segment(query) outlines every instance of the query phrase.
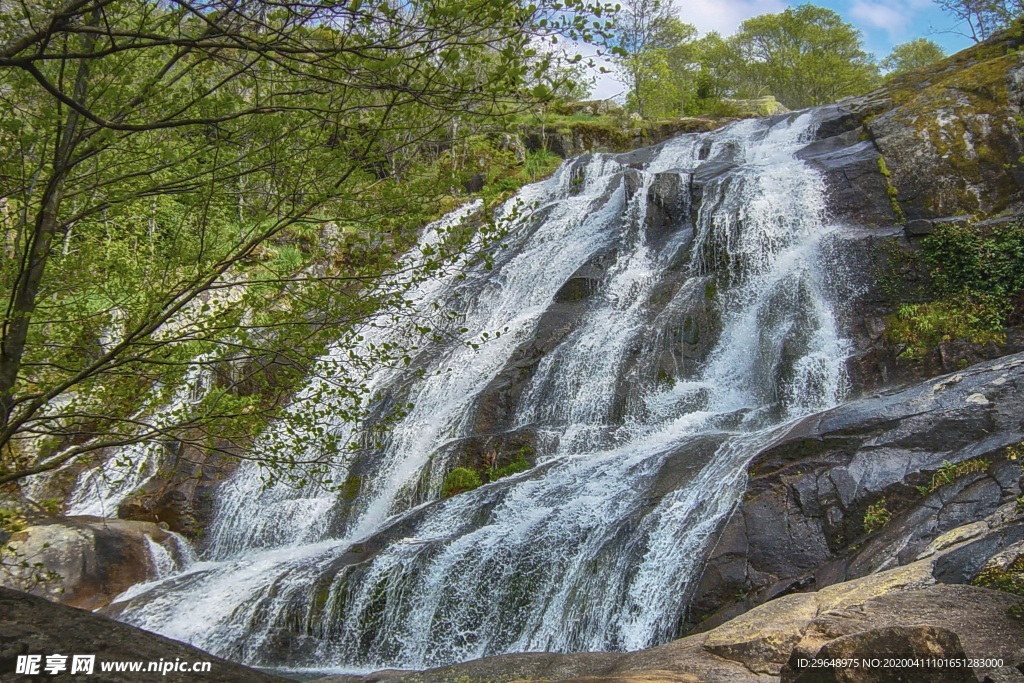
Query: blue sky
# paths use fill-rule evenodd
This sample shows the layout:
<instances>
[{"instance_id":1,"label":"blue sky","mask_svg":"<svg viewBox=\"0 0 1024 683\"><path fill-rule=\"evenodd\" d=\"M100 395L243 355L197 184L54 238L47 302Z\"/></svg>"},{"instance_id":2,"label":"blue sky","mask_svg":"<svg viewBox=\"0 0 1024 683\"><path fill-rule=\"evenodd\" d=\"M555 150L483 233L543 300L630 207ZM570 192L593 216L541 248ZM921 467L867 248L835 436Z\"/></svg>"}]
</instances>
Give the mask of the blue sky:
<instances>
[{"instance_id":1,"label":"blue sky","mask_svg":"<svg viewBox=\"0 0 1024 683\"><path fill-rule=\"evenodd\" d=\"M934 0L818 0L812 3L833 9L862 32L866 49L881 59L888 55L894 45L924 36L939 44L950 54L967 47L972 43L967 38L956 33L958 28L950 17L942 12ZM702 33L715 30L724 35L732 34L743 20L760 14L780 12L788 6L799 4L782 0L676 0L679 18L696 26ZM596 85L593 94L595 98L612 98L625 89L622 85L606 74Z\"/></svg>"}]
</instances>

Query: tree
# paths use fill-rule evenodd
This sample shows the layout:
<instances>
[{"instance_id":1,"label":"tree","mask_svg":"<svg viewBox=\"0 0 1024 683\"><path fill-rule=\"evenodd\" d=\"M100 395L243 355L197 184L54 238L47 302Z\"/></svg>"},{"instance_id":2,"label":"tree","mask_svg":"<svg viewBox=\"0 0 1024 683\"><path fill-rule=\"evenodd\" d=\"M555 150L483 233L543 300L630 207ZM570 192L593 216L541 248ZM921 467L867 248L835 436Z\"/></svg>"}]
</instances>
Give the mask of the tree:
<instances>
[{"instance_id":1,"label":"tree","mask_svg":"<svg viewBox=\"0 0 1024 683\"><path fill-rule=\"evenodd\" d=\"M680 27L687 26L675 18L673 0L626 0L617 14L614 31L614 49L617 56L617 65L630 91L631 108L642 116L647 116L645 95L649 94L647 87L652 80L652 73L657 71L656 62L663 57L656 55L657 51L669 48L678 43Z\"/></svg>"},{"instance_id":2,"label":"tree","mask_svg":"<svg viewBox=\"0 0 1024 683\"><path fill-rule=\"evenodd\" d=\"M929 39L923 38L918 38L914 40L894 46L892 53L883 60L880 65L882 70L887 72L887 76L893 76L928 66L945 57L945 53L941 47Z\"/></svg>"},{"instance_id":3,"label":"tree","mask_svg":"<svg viewBox=\"0 0 1024 683\"><path fill-rule=\"evenodd\" d=\"M994 32L1007 27L1016 18L1024 14L1024 0L934 0L942 9L960 22L960 26L965 27L959 32L977 43L990 37Z\"/></svg>"},{"instance_id":4,"label":"tree","mask_svg":"<svg viewBox=\"0 0 1024 683\"><path fill-rule=\"evenodd\" d=\"M698 67L692 46L698 30L693 26L684 23L675 17L669 17L663 24L657 35L653 46L629 59L629 63L634 75L634 86L627 99L627 106L650 119L665 118L680 115L691 98L696 71Z\"/></svg>"},{"instance_id":5,"label":"tree","mask_svg":"<svg viewBox=\"0 0 1024 683\"><path fill-rule=\"evenodd\" d=\"M789 107L796 109L833 102L841 97L866 92L878 82L878 71L869 54L864 51L860 33L832 10L805 4L778 14L766 14L746 20L728 43L738 56L733 90L739 97L757 97L770 94Z\"/></svg>"},{"instance_id":6,"label":"tree","mask_svg":"<svg viewBox=\"0 0 1024 683\"><path fill-rule=\"evenodd\" d=\"M306 372L328 343L389 302L401 307L401 298L371 285L396 264L391 254L403 247L401 227L429 217L447 180L419 154L447 143L454 118L488 120L523 105L517 94L527 74L532 41L562 34L581 40L600 39L608 25L597 19L610 8L579 0L523 5L513 0L348 0L336 3L283 3L258 0L69 0L6 5L0 31L0 213L6 256L0 276L4 306L0 323L0 485L59 467L105 448L158 438L215 450L282 416L288 384L269 384L258 370L272 364L297 376ZM359 257L337 255L322 277L303 271L294 244L323 232L330 225L347 244L363 242ZM206 396L154 421L145 412L168 400L197 365L219 371L218 380ZM360 386L339 386L338 390L357 416L368 400ZM425 273L444 266L444 253L423 253ZM376 360L401 363L405 349L382 349ZM222 372L226 360L248 363L242 377ZM276 464L294 464L294 454L284 454Z\"/></svg>"}]
</instances>

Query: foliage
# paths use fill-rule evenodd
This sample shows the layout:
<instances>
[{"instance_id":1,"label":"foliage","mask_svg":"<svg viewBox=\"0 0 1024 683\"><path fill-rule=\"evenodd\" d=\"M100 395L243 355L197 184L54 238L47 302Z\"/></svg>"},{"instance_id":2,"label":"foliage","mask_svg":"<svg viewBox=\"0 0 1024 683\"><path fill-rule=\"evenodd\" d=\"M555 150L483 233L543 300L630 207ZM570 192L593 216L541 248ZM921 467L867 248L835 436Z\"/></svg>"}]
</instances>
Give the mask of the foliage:
<instances>
[{"instance_id":1,"label":"foliage","mask_svg":"<svg viewBox=\"0 0 1024 683\"><path fill-rule=\"evenodd\" d=\"M887 525L891 519L891 514L887 509L885 500L884 499L869 506L865 514L863 525L864 531L869 534Z\"/></svg>"},{"instance_id":2,"label":"foliage","mask_svg":"<svg viewBox=\"0 0 1024 683\"><path fill-rule=\"evenodd\" d=\"M615 52L618 58L616 63L621 76L628 87L632 108L643 117L649 115L646 99L650 92L650 84L662 70L661 58L663 51L677 44L686 37L693 37L695 29L679 21L674 15L674 0L625 0L616 18L614 33Z\"/></svg>"},{"instance_id":3,"label":"foliage","mask_svg":"<svg viewBox=\"0 0 1024 683\"><path fill-rule=\"evenodd\" d=\"M804 4L777 14L766 14L746 20L735 36L725 39L713 32L698 38L696 29L667 13L667 4L651 0L636 0L627 4L616 30L617 45L621 50L616 64L629 89L627 108L649 119L720 112L722 98L752 99L771 94L789 108L801 108L831 102L843 96L861 94L879 82L878 69L870 55L864 51L860 33L831 10Z\"/></svg>"},{"instance_id":4,"label":"foliage","mask_svg":"<svg viewBox=\"0 0 1024 683\"><path fill-rule=\"evenodd\" d=\"M1005 566L990 566L985 568L971 580L971 585L997 590L1024 596L1024 555L1021 555Z\"/></svg>"},{"instance_id":5,"label":"foliage","mask_svg":"<svg viewBox=\"0 0 1024 683\"><path fill-rule=\"evenodd\" d=\"M987 295L1004 301L1024 290L1024 223L1013 222L999 225L986 232L966 223L953 223L939 226L934 233L922 241L923 254L929 266L933 285L939 295Z\"/></svg>"},{"instance_id":6,"label":"foliage","mask_svg":"<svg viewBox=\"0 0 1024 683\"><path fill-rule=\"evenodd\" d=\"M11 536L27 529L29 525L23 514L16 509L2 508L0 512L0 573L4 578L4 584L28 591L41 584L59 579L59 575L48 568L34 557L28 557L17 548L17 544L10 541ZM44 543L43 549L49 546Z\"/></svg>"},{"instance_id":7,"label":"foliage","mask_svg":"<svg viewBox=\"0 0 1024 683\"><path fill-rule=\"evenodd\" d=\"M479 474L473 469L462 467L458 467L449 472L445 480L442 489L442 496L446 498L478 488L483 483Z\"/></svg>"},{"instance_id":8,"label":"foliage","mask_svg":"<svg viewBox=\"0 0 1024 683\"><path fill-rule=\"evenodd\" d=\"M962 477L972 473L988 471L989 463L983 458L973 458L954 464L948 461L944 461L938 470L934 473L930 482L927 486L918 486L918 492L922 495L927 495L942 487L952 483Z\"/></svg>"},{"instance_id":9,"label":"foliage","mask_svg":"<svg viewBox=\"0 0 1024 683\"><path fill-rule=\"evenodd\" d=\"M8 534L13 534L22 531L28 527L26 519L18 511L4 508L0 510L0 531L4 532Z\"/></svg>"},{"instance_id":10,"label":"foliage","mask_svg":"<svg viewBox=\"0 0 1024 683\"><path fill-rule=\"evenodd\" d=\"M532 466L528 458L533 455L533 448L527 445L523 445L517 452L515 458L505 465L501 467L492 467L488 472L488 480L493 481L529 470Z\"/></svg>"},{"instance_id":11,"label":"foliage","mask_svg":"<svg viewBox=\"0 0 1024 683\"><path fill-rule=\"evenodd\" d=\"M542 177L548 175L560 166L562 159L552 152L543 149L532 152L528 152L520 174L521 179L529 182L533 182Z\"/></svg>"},{"instance_id":12,"label":"foliage","mask_svg":"<svg viewBox=\"0 0 1024 683\"><path fill-rule=\"evenodd\" d=\"M779 13L762 15L744 21L736 35L730 39L730 46L738 54L736 91L740 97L755 97L770 93L788 107L795 109L833 102L842 97L866 92L878 82L878 70L871 57L863 48L861 34L832 10L805 4Z\"/></svg>"},{"instance_id":13,"label":"foliage","mask_svg":"<svg viewBox=\"0 0 1024 683\"><path fill-rule=\"evenodd\" d=\"M294 420L294 431L316 439L323 457L374 442L373 432L338 444L322 425L327 418L354 422L372 401L358 379L377 366L409 362L414 342L327 364L317 362L329 344L358 345L359 324L384 311L429 341L434 330L403 312L405 293L421 279L475 261L465 253L473 231L458 226L416 259L399 264L398 256L413 244L417 228L458 203L450 196L462 167L441 162L439 151L552 95L542 82L552 63L533 46L562 37L586 41L607 37L610 7L577 0L524 5L514 0L418 0L396 4L383 0L291 5L263 2L158 3L151 0L86 0L63 5L28 3L6 8L0 42L0 230L5 253L0 272L5 304L0 323L0 484L57 468L96 451L146 440L181 443L234 457L271 420ZM295 383L312 370L345 377L316 389L335 396L331 415L284 410ZM302 465L303 455L288 451L255 455L277 472ZM501 239L498 225L485 233L480 260Z\"/></svg>"},{"instance_id":14,"label":"foliage","mask_svg":"<svg viewBox=\"0 0 1024 683\"><path fill-rule=\"evenodd\" d=\"M891 342L906 345L900 355L907 358L920 358L942 343L959 339L967 339L976 344L982 344L990 342L1002 343L1005 339L1000 321L1002 316L998 301L977 298L970 300L943 300L925 303L901 305L895 314L887 318L887 335Z\"/></svg>"},{"instance_id":15,"label":"foliage","mask_svg":"<svg viewBox=\"0 0 1024 683\"><path fill-rule=\"evenodd\" d=\"M919 38L895 46L892 51L880 64L882 71L886 72L886 77L891 77L928 66L944 58L946 53L938 44L926 38Z\"/></svg>"},{"instance_id":16,"label":"foliage","mask_svg":"<svg viewBox=\"0 0 1024 683\"><path fill-rule=\"evenodd\" d=\"M1005 328L1013 311L1012 301L1024 291L1024 227L1018 221L983 231L969 224L955 223L939 226L933 234L922 240L922 256L927 266L933 292L939 298L929 303L903 305L888 321L888 335L893 342L908 344L902 355L919 358L930 349L945 341L966 338L974 343L1003 342Z\"/></svg>"}]
</instances>

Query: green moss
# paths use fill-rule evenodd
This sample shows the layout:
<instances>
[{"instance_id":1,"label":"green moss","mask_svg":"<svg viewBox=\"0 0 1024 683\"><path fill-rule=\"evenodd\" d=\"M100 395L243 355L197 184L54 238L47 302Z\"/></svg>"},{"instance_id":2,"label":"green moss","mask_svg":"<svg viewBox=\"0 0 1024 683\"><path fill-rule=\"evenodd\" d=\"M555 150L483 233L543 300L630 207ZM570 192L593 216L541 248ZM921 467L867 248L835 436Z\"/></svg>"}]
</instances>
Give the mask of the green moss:
<instances>
[{"instance_id":1,"label":"green moss","mask_svg":"<svg viewBox=\"0 0 1024 683\"><path fill-rule=\"evenodd\" d=\"M929 485L918 487L918 491L923 495L927 495L942 487L952 483L968 474L987 471L990 464L985 458L974 458L954 464L945 460L940 467L933 475Z\"/></svg>"},{"instance_id":2,"label":"green moss","mask_svg":"<svg viewBox=\"0 0 1024 683\"><path fill-rule=\"evenodd\" d=\"M683 342L690 345L695 345L700 343L701 336L700 331L700 327L696 320L693 319L693 317L688 315L684 319L682 327L682 332Z\"/></svg>"},{"instance_id":3,"label":"green moss","mask_svg":"<svg viewBox=\"0 0 1024 683\"><path fill-rule=\"evenodd\" d=\"M998 590L1017 595L1024 596L1024 555L1018 557L1011 563L1004 567L992 566L982 570L971 582L973 586Z\"/></svg>"},{"instance_id":4,"label":"green moss","mask_svg":"<svg viewBox=\"0 0 1024 683\"><path fill-rule=\"evenodd\" d=\"M491 469L488 473L489 481L493 481L529 470L532 466L530 460L535 454L535 449L530 445L524 443L518 450L514 459L505 466Z\"/></svg>"},{"instance_id":5,"label":"green moss","mask_svg":"<svg viewBox=\"0 0 1024 683\"><path fill-rule=\"evenodd\" d=\"M716 283L713 279L709 279L705 284L704 292L705 294L705 299L709 301L713 300L717 297L718 291L718 287Z\"/></svg>"},{"instance_id":6,"label":"green moss","mask_svg":"<svg viewBox=\"0 0 1024 683\"><path fill-rule=\"evenodd\" d=\"M361 489L362 478L351 473L345 480L341 487L341 495L345 501L352 501L357 497Z\"/></svg>"},{"instance_id":7,"label":"green moss","mask_svg":"<svg viewBox=\"0 0 1024 683\"><path fill-rule=\"evenodd\" d=\"M1006 449L1006 456L1008 460L1013 461L1021 460L1021 467L1024 468L1024 441L1015 445L1007 446Z\"/></svg>"},{"instance_id":8,"label":"green moss","mask_svg":"<svg viewBox=\"0 0 1024 683\"><path fill-rule=\"evenodd\" d=\"M906 222L906 218L898 199L898 190L893 184L891 178L891 174L887 167L883 157L879 155L877 160L878 168L885 181L887 194L890 200L891 206L898 223L902 224Z\"/></svg>"},{"instance_id":9,"label":"green moss","mask_svg":"<svg viewBox=\"0 0 1024 683\"><path fill-rule=\"evenodd\" d=\"M933 152L936 166L929 170L942 177L943 182L935 185L938 190L925 197L926 207L937 215L953 215L957 213L995 212L1006 208L1016 195L1017 187L1011 176L999 171L1008 164L1017 161L1006 154L1010 148L1002 139L998 121L1005 119L1008 107L1008 72L1020 62L1016 56L1006 54L1005 44L997 42L964 51L927 69L908 73L891 81L884 91L896 107L893 114L899 123L915 132L926 152ZM898 185L905 174L918 173L918 166L902 168L894 181ZM943 111L957 114L952 116L937 116ZM985 186L985 193L979 196L976 189Z\"/></svg>"},{"instance_id":10,"label":"green moss","mask_svg":"<svg viewBox=\"0 0 1024 683\"><path fill-rule=\"evenodd\" d=\"M463 467L456 467L447 475L442 488L442 496L446 498L472 490L482 485L482 480L479 474L474 470Z\"/></svg>"},{"instance_id":11,"label":"green moss","mask_svg":"<svg viewBox=\"0 0 1024 683\"><path fill-rule=\"evenodd\" d=\"M863 526L865 533L871 533L886 526L891 519L891 514L887 509L885 500L884 499L868 507L864 517Z\"/></svg>"}]
</instances>

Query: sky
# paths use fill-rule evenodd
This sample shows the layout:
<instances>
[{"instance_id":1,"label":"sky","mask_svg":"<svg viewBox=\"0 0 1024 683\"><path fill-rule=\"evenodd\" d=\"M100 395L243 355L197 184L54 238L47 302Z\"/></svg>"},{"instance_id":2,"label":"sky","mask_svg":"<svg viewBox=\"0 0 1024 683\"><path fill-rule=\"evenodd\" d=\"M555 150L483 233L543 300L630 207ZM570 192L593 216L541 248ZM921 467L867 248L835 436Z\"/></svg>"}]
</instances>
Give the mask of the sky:
<instances>
[{"instance_id":1,"label":"sky","mask_svg":"<svg viewBox=\"0 0 1024 683\"><path fill-rule=\"evenodd\" d=\"M893 46L923 36L939 44L949 55L972 44L966 37L957 34L956 23L931 0L813 0L813 4L833 9L862 32L866 50L875 53L879 60L888 55ZM676 0L680 20L696 26L701 33L717 31L724 36L733 34L743 20L760 14L781 12L788 6L801 3L781 0ZM608 74L598 79L591 97L598 99L614 98L625 91L625 87Z\"/></svg>"}]
</instances>

